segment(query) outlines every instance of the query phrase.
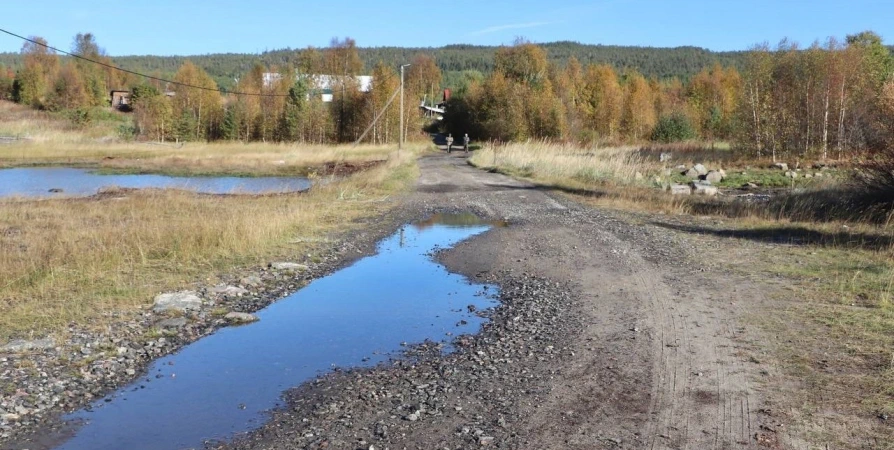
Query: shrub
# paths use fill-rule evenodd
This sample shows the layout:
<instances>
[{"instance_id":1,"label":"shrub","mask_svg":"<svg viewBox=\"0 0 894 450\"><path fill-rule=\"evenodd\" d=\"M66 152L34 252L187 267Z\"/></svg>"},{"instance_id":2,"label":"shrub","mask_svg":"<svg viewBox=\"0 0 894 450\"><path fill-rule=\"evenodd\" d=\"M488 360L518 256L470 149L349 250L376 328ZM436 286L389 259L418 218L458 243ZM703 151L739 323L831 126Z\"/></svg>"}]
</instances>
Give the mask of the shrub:
<instances>
[{"instance_id":1,"label":"shrub","mask_svg":"<svg viewBox=\"0 0 894 450\"><path fill-rule=\"evenodd\" d=\"M688 118L682 114L677 113L667 116L662 116L653 131L652 140L665 143L685 141L696 138L696 134Z\"/></svg>"}]
</instances>

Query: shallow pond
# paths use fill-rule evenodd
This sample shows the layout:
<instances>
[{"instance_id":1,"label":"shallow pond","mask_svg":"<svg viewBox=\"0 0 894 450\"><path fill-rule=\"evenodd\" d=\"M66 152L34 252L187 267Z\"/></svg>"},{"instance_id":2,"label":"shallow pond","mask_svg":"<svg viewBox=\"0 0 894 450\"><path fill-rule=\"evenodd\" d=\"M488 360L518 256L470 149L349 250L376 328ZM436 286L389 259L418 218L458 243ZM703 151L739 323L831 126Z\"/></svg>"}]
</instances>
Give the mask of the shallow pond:
<instances>
[{"instance_id":1,"label":"shallow pond","mask_svg":"<svg viewBox=\"0 0 894 450\"><path fill-rule=\"evenodd\" d=\"M87 169L51 167L23 168L0 169L0 197L13 197L87 196L95 194L103 187L116 186L122 188L176 188L211 194L230 194L241 193L252 194L293 192L307 190L312 184L307 178L293 177L179 177L150 174L99 174Z\"/></svg>"},{"instance_id":2,"label":"shallow pond","mask_svg":"<svg viewBox=\"0 0 894 450\"><path fill-rule=\"evenodd\" d=\"M74 437L58 448L69 450L111 448L144 449L201 448L204 440L231 439L235 434L259 427L267 419L266 411L280 404L282 392L335 367L369 366L382 362L399 351L403 342L450 341L454 335L476 333L485 319L469 312L468 304L480 309L496 306L497 286L474 284L461 275L452 274L432 259L431 253L488 230L490 225L471 221L468 216L438 216L434 219L405 227L379 244L377 253L329 276L314 281L306 287L259 312L260 321L250 325L222 329L172 355L157 360L137 382L65 418L80 423Z\"/></svg>"}]
</instances>

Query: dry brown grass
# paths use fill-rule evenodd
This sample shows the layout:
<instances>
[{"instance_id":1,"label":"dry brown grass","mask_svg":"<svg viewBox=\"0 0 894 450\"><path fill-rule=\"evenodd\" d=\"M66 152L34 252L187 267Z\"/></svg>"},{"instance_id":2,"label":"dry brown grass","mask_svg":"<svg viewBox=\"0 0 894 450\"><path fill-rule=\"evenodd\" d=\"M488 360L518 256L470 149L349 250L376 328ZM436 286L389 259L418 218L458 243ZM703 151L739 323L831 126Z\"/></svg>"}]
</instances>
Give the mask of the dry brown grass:
<instances>
[{"instance_id":1,"label":"dry brown grass","mask_svg":"<svg viewBox=\"0 0 894 450\"><path fill-rule=\"evenodd\" d=\"M107 121L99 121L83 126L76 126L61 114L37 110L5 100L0 100L0 136L21 138L33 143L49 142L58 143L93 142L107 140L116 136L118 124L123 122ZM122 121L126 118L120 113L110 113L110 117L119 117Z\"/></svg>"},{"instance_id":2,"label":"dry brown grass","mask_svg":"<svg viewBox=\"0 0 894 450\"><path fill-rule=\"evenodd\" d=\"M584 148L571 144L552 143L547 141L529 141L524 143L514 143L502 145L490 144L475 152L469 161L475 166L487 169L495 169L511 175L533 179L546 184L569 185L637 184L636 173L641 173L657 171L659 166L647 162L638 152L638 147Z\"/></svg>"},{"instance_id":3,"label":"dry brown grass","mask_svg":"<svg viewBox=\"0 0 894 450\"><path fill-rule=\"evenodd\" d=\"M315 238L350 227L357 218L373 216L394 205L390 195L407 187L416 174L415 152L407 151L372 170L353 175L346 179L316 186L306 193L274 196L213 196L174 191L143 191L106 194L92 198L61 200L0 200L0 339L62 330L67 322L94 323L107 312L146 305L156 293L186 287L195 280L266 262L271 258L306 253Z\"/></svg>"},{"instance_id":4,"label":"dry brown grass","mask_svg":"<svg viewBox=\"0 0 894 450\"><path fill-rule=\"evenodd\" d=\"M363 162L387 159L395 147L386 145L334 146L264 143L188 143L181 146L168 144L160 145L133 143L97 143L43 142L23 141L0 146L0 167L47 165L85 166L121 172L147 172L177 175L213 175L217 174L244 175L279 175L312 174L315 168L329 162Z\"/></svg>"}]
</instances>

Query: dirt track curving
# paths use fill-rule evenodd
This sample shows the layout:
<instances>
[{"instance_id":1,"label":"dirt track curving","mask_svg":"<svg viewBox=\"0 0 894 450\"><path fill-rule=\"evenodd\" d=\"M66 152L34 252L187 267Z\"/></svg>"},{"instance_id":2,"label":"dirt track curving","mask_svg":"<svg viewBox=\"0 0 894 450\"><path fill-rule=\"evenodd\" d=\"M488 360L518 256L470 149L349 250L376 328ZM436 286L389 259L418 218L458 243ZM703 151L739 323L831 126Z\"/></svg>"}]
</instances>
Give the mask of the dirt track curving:
<instances>
[{"instance_id":1,"label":"dirt track curving","mask_svg":"<svg viewBox=\"0 0 894 450\"><path fill-rule=\"evenodd\" d=\"M479 336L459 339L457 352L442 357L436 346L427 344L408 350L409 359L371 369L337 372L288 393L289 406L275 413L269 425L226 446L237 448L442 448L595 449L599 448L682 449L775 448L781 445L770 427L758 380L768 374L751 356L753 334L739 319L763 298L760 285L709 268L687 241L663 228L638 224L580 205L529 184L469 167L461 153L422 158L417 191L407 197L400 216L418 218L440 211L472 211L483 217L507 220L511 226L494 229L437 255L451 270L501 285L503 305L491 314L492 321Z\"/></svg>"}]
</instances>

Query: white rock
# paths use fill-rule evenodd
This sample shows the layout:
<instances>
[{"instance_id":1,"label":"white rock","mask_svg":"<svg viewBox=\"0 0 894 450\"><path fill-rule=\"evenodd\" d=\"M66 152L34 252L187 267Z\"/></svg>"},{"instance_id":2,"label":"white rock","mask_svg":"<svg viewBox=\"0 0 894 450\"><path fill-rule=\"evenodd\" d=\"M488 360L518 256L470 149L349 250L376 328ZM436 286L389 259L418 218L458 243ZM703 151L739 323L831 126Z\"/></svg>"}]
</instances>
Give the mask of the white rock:
<instances>
[{"instance_id":1,"label":"white rock","mask_svg":"<svg viewBox=\"0 0 894 450\"><path fill-rule=\"evenodd\" d=\"M19 339L11 341L0 348L0 352L11 352L16 353L21 352L25 352L33 350L43 350L52 348L56 346L55 340L51 337L48 337L29 341Z\"/></svg>"},{"instance_id":2,"label":"white rock","mask_svg":"<svg viewBox=\"0 0 894 450\"><path fill-rule=\"evenodd\" d=\"M190 310L200 310L202 305L202 300L192 291L181 291L183 292L161 294L155 297L153 309L155 312L159 312L171 310L185 311Z\"/></svg>"},{"instance_id":3,"label":"white rock","mask_svg":"<svg viewBox=\"0 0 894 450\"><path fill-rule=\"evenodd\" d=\"M668 191L673 195L690 195L691 191L690 187L680 184L673 184L668 187Z\"/></svg>"},{"instance_id":4,"label":"white rock","mask_svg":"<svg viewBox=\"0 0 894 450\"><path fill-rule=\"evenodd\" d=\"M228 286L217 286L211 289L212 292L219 294L231 296L242 296L248 292L246 289L234 286Z\"/></svg>"},{"instance_id":5,"label":"white rock","mask_svg":"<svg viewBox=\"0 0 894 450\"><path fill-rule=\"evenodd\" d=\"M301 264L290 262L276 262L270 264L270 268L271 267L276 270L289 271L304 271L308 270L308 266Z\"/></svg>"},{"instance_id":6,"label":"white rock","mask_svg":"<svg viewBox=\"0 0 894 450\"><path fill-rule=\"evenodd\" d=\"M714 183L718 183L722 181L723 180L723 176L720 172L716 171L709 171L705 176L705 180L713 184Z\"/></svg>"},{"instance_id":7,"label":"white rock","mask_svg":"<svg viewBox=\"0 0 894 450\"><path fill-rule=\"evenodd\" d=\"M250 323L258 321L259 319L258 317L252 314L239 312L231 312L226 314L224 318L231 323L235 323L239 324Z\"/></svg>"}]
</instances>

